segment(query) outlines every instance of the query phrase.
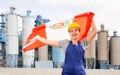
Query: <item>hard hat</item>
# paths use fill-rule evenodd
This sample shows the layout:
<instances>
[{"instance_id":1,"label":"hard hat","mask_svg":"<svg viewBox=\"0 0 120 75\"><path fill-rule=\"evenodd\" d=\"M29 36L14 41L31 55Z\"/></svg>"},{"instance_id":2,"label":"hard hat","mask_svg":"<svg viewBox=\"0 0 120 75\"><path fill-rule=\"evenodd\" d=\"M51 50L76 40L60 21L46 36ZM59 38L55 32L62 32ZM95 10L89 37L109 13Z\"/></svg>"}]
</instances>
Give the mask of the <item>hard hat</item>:
<instances>
[{"instance_id":1,"label":"hard hat","mask_svg":"<svg viewBox=\"0 0 120 75\"><path fill-rule=\"evenodd\" d=\"M72 22L72 23L68 25L68 32L69 32L71 28L76 28L80 29L80 25L78 23Z\"/></svg>"}]
</instances>

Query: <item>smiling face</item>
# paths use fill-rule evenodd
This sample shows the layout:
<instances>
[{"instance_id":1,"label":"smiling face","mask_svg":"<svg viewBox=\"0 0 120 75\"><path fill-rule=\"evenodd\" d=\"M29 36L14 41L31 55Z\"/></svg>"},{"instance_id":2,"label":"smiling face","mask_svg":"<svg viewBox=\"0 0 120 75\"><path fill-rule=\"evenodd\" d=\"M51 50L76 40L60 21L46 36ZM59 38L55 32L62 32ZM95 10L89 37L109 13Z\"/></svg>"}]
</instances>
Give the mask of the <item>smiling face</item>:
<instances>
[{"instance_id":1,"label":"smiling face","mask_svg":"<svg viewBox=\"0 0 120 75\"><path fill-rule=\"evenodd\" d=\"M75 27L76 28L72 28L69 30L69 34L71 38L71 40L78 40L78 38L80 34L80 29Z\"/></svg>"}]
</instances>

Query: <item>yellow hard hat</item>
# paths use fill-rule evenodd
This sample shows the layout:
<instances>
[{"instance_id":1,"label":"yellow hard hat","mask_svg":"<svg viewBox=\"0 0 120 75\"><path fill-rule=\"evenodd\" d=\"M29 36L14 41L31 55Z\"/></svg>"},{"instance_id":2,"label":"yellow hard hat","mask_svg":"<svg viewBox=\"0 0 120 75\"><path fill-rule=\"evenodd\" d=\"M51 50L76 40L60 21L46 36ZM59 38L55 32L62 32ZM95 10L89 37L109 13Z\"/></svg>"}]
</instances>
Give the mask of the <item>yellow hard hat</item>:
<instances>
[{"instance_id":1,"label":"yellow hard hat","mask_svg":"<svg viewBox=\"0 0 120 75\"><path fill-rule=\"evenodd\" d=\"M68 30L69 32L71 28L76 28L80 29L80 25L78 23L72 22L72 23L68 25Z\"/></svg>"}]
</instances>

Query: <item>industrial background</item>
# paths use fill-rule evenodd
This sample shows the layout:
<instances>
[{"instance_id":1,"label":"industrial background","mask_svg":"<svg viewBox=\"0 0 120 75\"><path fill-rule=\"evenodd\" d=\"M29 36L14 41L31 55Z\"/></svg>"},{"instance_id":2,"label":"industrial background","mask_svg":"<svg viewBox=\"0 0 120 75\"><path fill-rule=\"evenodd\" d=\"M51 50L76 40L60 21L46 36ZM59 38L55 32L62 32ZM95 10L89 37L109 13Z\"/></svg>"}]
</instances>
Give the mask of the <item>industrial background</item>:
<instances>
[{"instance_id":1,"label":"industrial background","mask_svg":"<svg viewBox=\"0 0 120 75\"><path fill-rule=\"evenodd\" d=\"M50 22L50 20L49 19L45 19L40 15L39 15L36 17L34 17L30 15L31 11L29 10L27 10L26 16L19 15L14 13L15 8L14 7L10 7L10 13L4 14L5 13L0 14L1 21L0 22L0 67L3 68L62 68L62 66L64 62L64 55L63 51L59 48L53 47L47 45L36 49L37 50L31 50L23 54L21 52L23 44L24 44L26 39L30 33L32 28L39 26L40 24ZM85 49L85 56L84 60L85 60L84 66L85 64L85 69L108 69L120 70L120 36L117 35L117 31L113 31L113 35L111 36L108 35L109 32L106 30L105 29L103 24L101 24L101 30L99 30L97 35L95 39L90 43L87 49L86 51ZM22 23L22 27L23 28L19 29L19 18L21 19Z\"/></svg>"}]
</instances>

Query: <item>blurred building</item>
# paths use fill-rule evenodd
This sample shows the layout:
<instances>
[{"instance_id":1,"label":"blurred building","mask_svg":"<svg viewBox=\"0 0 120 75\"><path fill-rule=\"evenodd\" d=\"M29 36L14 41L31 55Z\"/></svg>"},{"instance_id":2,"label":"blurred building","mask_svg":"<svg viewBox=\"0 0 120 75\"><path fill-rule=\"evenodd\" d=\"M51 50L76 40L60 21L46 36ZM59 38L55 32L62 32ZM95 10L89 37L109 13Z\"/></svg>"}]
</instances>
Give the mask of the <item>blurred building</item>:
<instances>
[{"instance_id":1,"label":"blurred building","mask_svg":"<svg viewBox=\"0 0 120 75\"><path fill-rule=\"evenodd\" d=\"M97 58L100 68L101 68L105 67L102 65L108 65L109 63L109 55L108 42L108 31L104 30L104 26L105 25L101 24L101 29L98 33L97 42Z\"/></svg>"},{"instance_id":2,"label":"blurred building","mask_svg":"<svg viewBox=\"0 0 120 75\"><path fill-rule=\"evenodd\" d=\"M33 28L38 26L44 23L50 22L50 20L49 19L45 19L40 15L37 16L35 20L35 17L30 16L31 11L27 11L27 15L25 16L20 16L14 13L15 8L14 7L10 7L10 13L6 14L1 14L0 17L1 18L0 25L0 67L15 67L38 68L62 68L64 61L64 53L62 49L46 45L42 47L36 49L31 50L25 54L22 54L22 47L24 44L32 29ZM109 36L108 33L110 33L106 30L105 29L103 24L101 24L101 28L98 32L97 37L92 40L88 46L85 51L85 68L88 69L120 69L120 58L119 60L120 54L120 36L118 36L116 31L113 32L113 36ZM20 17L22 20L22 31L18 32L18 21L19 21L18 17Z\"/></svg>"}]
</instances>

